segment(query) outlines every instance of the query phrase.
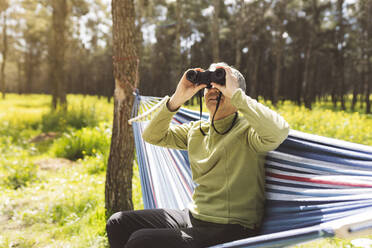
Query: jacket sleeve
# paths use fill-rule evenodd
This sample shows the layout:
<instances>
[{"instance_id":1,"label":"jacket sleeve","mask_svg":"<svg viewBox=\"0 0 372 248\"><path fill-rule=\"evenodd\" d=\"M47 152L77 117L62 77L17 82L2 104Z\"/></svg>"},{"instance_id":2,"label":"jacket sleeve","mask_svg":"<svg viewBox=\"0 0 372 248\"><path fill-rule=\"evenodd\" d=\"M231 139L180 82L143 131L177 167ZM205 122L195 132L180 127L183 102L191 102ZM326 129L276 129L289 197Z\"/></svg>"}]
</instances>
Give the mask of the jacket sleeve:
<instances>
[{"instance_id":1,"label":"jacket sleeve","mask_svg":"<svg viewBox=\"0 0 372 248\"><path fill-rule=\"evenodd\" d=\"M234 94L231 99L232 104L236 107L248 121L250 126L247 131L247 138L248 142L256 152L265 152L276 149L287 137L289 132L289 124L279 114L260 103L248 96L239 88Z\"/></svg>"},{"instance_id":2,"label":"jacket sleeve","mask_svg":"<svg viewBox=\"0 0 372 248\"><path fill-rule=\"evenodd\" d=\"M145 141L152 144L169 148L185 150L187 149L187 142L188 132L190 128L191 124L173 125L171 123L172 118L176 112L171 112L166 105L168 101L169 101L169 96L165 96L168 100L164 102L164 104L160 106L160 109L149 122L144 131L142 137Z\"/></svg>"}]
</instances>

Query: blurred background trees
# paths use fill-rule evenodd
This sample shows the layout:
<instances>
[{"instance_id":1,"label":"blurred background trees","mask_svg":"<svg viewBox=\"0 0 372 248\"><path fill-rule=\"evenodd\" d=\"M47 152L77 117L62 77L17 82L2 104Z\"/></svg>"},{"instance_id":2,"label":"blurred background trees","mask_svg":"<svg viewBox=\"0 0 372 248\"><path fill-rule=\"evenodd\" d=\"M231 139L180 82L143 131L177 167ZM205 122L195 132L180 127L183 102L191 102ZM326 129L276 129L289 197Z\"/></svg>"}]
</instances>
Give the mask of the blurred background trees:
<instances>
[{"instance_id":1,"label":"blurred background trees","mask_svg":"<svg viewBox=\"0 0 372 248\"><path fill-rule=\"evenodd\" d=\"M137 48L140 59L140 94L162 96L173 92L181 75L187 68L198 67L207 68L211 62L225 61L240 70L247 79L247 94L272 100L274 104L282 100L290 100L310 108L316 100L331 99L334 105L344 109L362 106L366 113L371 113L370 97L372 85L372 0L191 0L135 0L136 16ZM114 86L112 59L112 40L111 1L105 0L86 1L82 0L0 0L0 89L3 94L10 92L25 94L32 93L46 93L55 95L55 102L63 102L66 93L93 94L110 98L113 94ZM351 106L345 105L348 97L352 98Z\"/></svg>"}]
</instances>

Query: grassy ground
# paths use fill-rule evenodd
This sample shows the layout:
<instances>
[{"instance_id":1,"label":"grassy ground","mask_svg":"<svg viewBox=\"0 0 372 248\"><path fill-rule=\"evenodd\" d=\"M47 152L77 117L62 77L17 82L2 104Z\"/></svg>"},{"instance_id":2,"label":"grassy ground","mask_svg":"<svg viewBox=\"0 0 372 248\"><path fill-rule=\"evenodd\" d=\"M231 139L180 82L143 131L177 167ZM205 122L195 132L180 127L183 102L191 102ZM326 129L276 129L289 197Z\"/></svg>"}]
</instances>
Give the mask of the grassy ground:
<instances>
[{"instance_id":1,"label":"grassy ground","mask_svg":"<svg viewBox=\"0 0 372 248\"><path fill-rule=\"evenodd\" d=\"M0 100L0 248L11 247L108 247L105 232L104 199L105 169L109 150L113 105L102 99L72 95L68 95L69 108L67 112L61 111L49 113L51 97L43 95L32 95L26 96L8 95L6 100ZM315 104L313 112L296 106L288 102L284 102L276 110L281 113L294 129L368 145L372 145L372 117L357 112L353 113L334 110L329 103ZM326 239L298 247L354 247L350 240ZM135 209L143 208L137 165L134 165L133 198Z\"/></svg>"}]
</instances>

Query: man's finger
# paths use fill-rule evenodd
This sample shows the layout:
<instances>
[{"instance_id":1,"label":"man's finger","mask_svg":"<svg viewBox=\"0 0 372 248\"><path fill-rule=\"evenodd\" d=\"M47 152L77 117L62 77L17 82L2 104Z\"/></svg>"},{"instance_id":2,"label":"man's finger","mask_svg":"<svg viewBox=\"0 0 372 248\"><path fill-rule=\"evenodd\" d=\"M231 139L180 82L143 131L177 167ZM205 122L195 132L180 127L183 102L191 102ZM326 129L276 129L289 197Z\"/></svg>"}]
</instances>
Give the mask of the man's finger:
<instances>
[{"instance_id":1,"label":"man's finger","mask_svg":"<svg viewBox=\"0 0 372 248\"><path fill-rule=\"evenodd\" d=\"M198 91L202 89L207 87L207 85L205 84L201 84L197 86L197 89Z\"/></svg>"},{"instance_id":2,"label":"man's finger","mask_svg":"<svg viewBox=\"0 0 372 248\"><path fill-rule=\"evenodd\" d=\"M230 67L224 67L225 71L229 74L231 75L232 73L232 71Z\"/></svg>"}]
</instances>

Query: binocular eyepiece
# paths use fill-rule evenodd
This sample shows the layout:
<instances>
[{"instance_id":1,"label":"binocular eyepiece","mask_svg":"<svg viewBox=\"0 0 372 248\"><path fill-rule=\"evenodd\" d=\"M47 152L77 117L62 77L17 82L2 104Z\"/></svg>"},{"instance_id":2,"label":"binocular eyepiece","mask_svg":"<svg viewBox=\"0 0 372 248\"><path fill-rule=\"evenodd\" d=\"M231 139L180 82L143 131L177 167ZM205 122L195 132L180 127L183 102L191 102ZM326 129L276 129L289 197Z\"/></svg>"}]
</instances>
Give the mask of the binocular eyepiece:
<instances>
[{"instance_id":1,"label":"binocular eyepiece","mask_svg":"<svg viewBox=\"0 0 372 248\"><path fill-rule=\"evenodd\" d=\"M214 71L210 71L208 70L203 72L194 70L189 70L186 74L186 78L195 85L206 84L208 89L212 87L211 82L214 82L221 85L225 85L226 81L226 73L224 69L222 68L218 68Z\"/></svg>"}]
</instances>

